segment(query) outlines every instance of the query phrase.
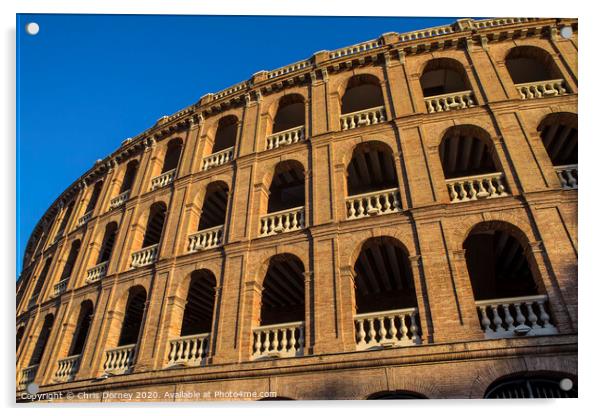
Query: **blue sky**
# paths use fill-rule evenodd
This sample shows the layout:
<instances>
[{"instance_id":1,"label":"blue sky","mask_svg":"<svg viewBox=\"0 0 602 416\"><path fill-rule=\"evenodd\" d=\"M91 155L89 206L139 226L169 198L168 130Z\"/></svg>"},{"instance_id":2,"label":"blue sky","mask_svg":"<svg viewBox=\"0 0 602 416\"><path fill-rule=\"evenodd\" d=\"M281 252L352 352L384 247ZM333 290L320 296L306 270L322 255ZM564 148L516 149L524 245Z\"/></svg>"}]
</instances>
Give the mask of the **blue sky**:
<instances>
[{"instance_id":1,"label":"blue sky","mask_svg":"<svg viewBox=\"0 0 602 416\"><path fill-rule=\"evenodd\" d=\"M402 32L450 23L458 18L351 17L211 16L74 15L39 15L23 14L17 17L17 273L21 271L22 255L30 234L40 218L62 191L100 159L115 150L125 138L134 136L151 126L162 116L171 114L195 102L206 93L215 92L246 79L259 70L270 70L309 57L318 50L330 50L375 38L386 32ZM31 20L40 24L40 32L35 36L26 35L24 27Z\"/></svg>"}]
</instances>

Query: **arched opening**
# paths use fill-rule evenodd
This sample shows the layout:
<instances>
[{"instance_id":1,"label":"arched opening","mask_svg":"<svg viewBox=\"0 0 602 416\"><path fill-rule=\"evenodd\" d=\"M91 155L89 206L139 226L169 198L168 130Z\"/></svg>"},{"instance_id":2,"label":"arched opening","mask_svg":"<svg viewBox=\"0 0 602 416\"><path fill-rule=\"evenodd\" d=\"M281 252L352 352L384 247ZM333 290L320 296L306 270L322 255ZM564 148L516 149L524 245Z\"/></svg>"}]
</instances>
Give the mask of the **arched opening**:
<instances>
[{"instance_id":1,"label":"arched opening","mask_svg":"<svg viewBox=\"0 0 602 416\"><path fill-rule=\"evenodd\" d=\"M229 148L234 147L236 140L237 133L238 129L238 118L233 115L223 117L219 120L211 153L216 153Z\"/></svg>"},{"instance_id":2,"label":"arched opening","mask_svg":"<svg viewBox=\"0 0 602 416\"><path fill-rule=\"evenodd\" d=\"M176 169L179 163L180 158L183 144L181 139L177 138L172 140L167 144L167 148L166 152L161 173L162 174L169 172Z\"/></svg>"},{"instance_id":3,"label":"arched opening","mask_svg":"<svg viewBox=\"0 0 602 416\"><path fill-rule=\"evenodd\" d=\"M389 391L376 393L368 397L367 400L398 400L419 399L427 399L427 397L421 394L413 392L401 390L399 391Z\"/></svg>"},{"instance_id":4,"label":"arched opening","mask_svg":"<svg viewBox=\"0 0 602 416\"><path fill-rule=\"evenodd\" d=\"M104 263L110 260L115 242L118 227L116 222L111 222L106 226L98 258L96 264Z\"/></svg>"},{"instance_id":5,"label":"arched opening","mask_svg":"<svg viewBox=\"0 0 602 416\"><path fill-rule=\"evenodd\" d=\"M137 344L142 324L147 296L146 290L141 286L134 286L129 291L127 303L118 344L118 346Z\"/></svg>"},{"instance_id":6,"label":"arched opening","mask_svg":"<svg viewBox=\"0 0 602 416\"><path fill-rule=\"evenodd\" d=\"M295 356L303 354L304 338L305 304L304 274L305 270L303 263L299 258L291 254L280 254L270 258L262 286L261 305L259 320L261 326L254 329L253 354L255 358L274 356Z\"/></svg>"},{"instance_id":7,"label":"arched opening","mask_svg":"<svg viewBox=\"0 0 602 416\"><path fill-rule=\"evenodd\" d=\"M484 396L487 399L521 399L536 398L540 399L561 398L577 398L578 396L576 377L571 375L545 372L540 373L534 372L518 374L507 376L493 382L488 388Z\"/></svg>"},{"instance_id":8,"label":"arched opening","mask_svg":"<svg viewBox=\"0 0 602 416\"><path fill-rule=\"evenodd\" d=\"M57 238L60 238L64 232L71 217L74 207L75 201L71 201L68 205L64 215L61 221L59 228L57 232Z\"/></svg>"},{"instance_id":9,"label":"arched opening","mask_svg":"<svg viewBox=\"0 0 602 416\"><path fill-rule=\"evenodd\" d=\"M305 101L302 95L296 94L288 94L281 98L278 104L278 109L273 122L272 133L276 133L287 130L299 127L304 126L305 122Z\"/></svg>"},{"instance_id":10,"label":"arched opening","mask_svg":"<svg viewBox=\"0 0 602 416\"><path fill-rule=\"evenodd\" d=\"M398 241L389 237L375 237L364 242L354 265L355 281L355 303L356 343L358 349L380 348L391 345L409 345L421 342L417 304L417 300L411 267L406 248Z\"/></svg>"},{"instance_id":11,"label":"arched opening","mask_svg":"<svg viewBox=\"0 0 602 416\"><path fill-rule=\"evenodd\" d=\"M93 315L93 304L89 299L81 303L80 310L77 320L76 327L69 350L68 356L73 356L82 354L90 328Z\"/></svg>"},{"instance_id":12,"label":"arched opening","mask_svg":"<svg viewBox=\"0 0 602 416\"><path fill-rule=\"evenodd\" d=\"M46 279L52 262L52 257L48 257L45 261L43 268L36 282L30 302L30 305L36 302L44 285Z\"/></svg>"},{"instance_id":13,"label":"arched opening","mask_svg":"<svg viewBox=\"0 0 602 416\"><path fill-rule=\"evenodd\" d=\"M347 114L377 107L385 106L380 81L376 76L368 74L359 74L351 77L347 83L345 91L341 100L341 114Z\"/></svg>"},{"instance_id":14,"label":"arched opening","mask_svg":"<svg viewBox=\"0 0 602 416\"><path fill-rule=\"evenodd\" d=\"M151 206L143 240L142 248L144 248L158 244L161 239L167 210L166 205L162 202L157 202Z\"/></svg>"},{"instance_id":15,"label":"arched opening","mask_svg":"<svg viewBox=\"0 0 602 416\"><path fill-rule=\"evenodd\" d=\"M90 199L86 207L85 213L89 213L93 211L97 203L102 189L103 183L103 181L97 181L94 186Z\"/></svg>"},{"instance_id":16,"label":"arched opening","mask_svg":"<svg viewBox=\"0 0 602 416\"><path fill-rule=\"evenodd\" d=\"M430 60L424 67L420 80L422 90L424 98L435 96L444 95L471 90L470 84L464 68L462 64L454 59L444 58Z\"/></svg>"},{"instance_id":17,"label":"arched opening","mask_svg":"<svg viewBox=\"0 0 602 416\"><path fill-rule=\"evenodd\" d=\"M50 335L54 322L54 315L49 314L44 318L44 322L37 339L36 344L28 365L29 366L39 365L41 361L49 339Z\"/></svg>"},{"instance_id":18,"label":"arched opening","mask_svg":"<svg viewBox=\"0 0 602 416\"><path fill-rule=\"evenodd\" d=\"M479 224L472 229L463 244L467 267L482 326L487 336L494 337L501 337L525 335L533 335L556 332L548 314L547 296L540 294L532 267L537 267L528 259L525 247L526 236L515 227L505 223L485 222Z\"/></svg>"},{"instance_id":19,"label":"arched opening","mask_svg":"<svg viewBox=\"0 0 602 416\"><path fill-rule=\"evenodd\" d=\"M562 187L566 189L577 189L578 185L578 114L561 112L548 115L540 124L538 128L539 134L557 174Z\"/></svg>"},{"instance_id":20,"label":"arched opening","mask_svg":"<svg viewBox=\"0 0 602 416\"><path fill-rule=\"evenodd\" d=\"M219 226L223 226L225 222L228 200L229 189L227 184L221 181L210 183L207 187L206 193L203 202L197 230L199 231Z\"/></svg>"},{"instance_id":21,"label":"arched opening","mask_svg":"<svg viewBox=\"0 0 602 416\"><path fill-rule=\"evenodd\" d=\"M60 281L65 281L71 277L75 263L79 254L80 249L81 245L81 241L78 239L73 242L70 249L69 253L61 274Z\"/></svg>"},{"instance_id":22,"label":"arched opening","mask_svg":"<svg viewBox=\"0 0 602 416\"><path fill-rule=\"evenodd\" d=\"M471 200L492 198L507 195L500 162L493 148L491 138L487 132L480 127L469 125L453 126L447 130L439 146L439 153L450 196L451 202L466 202Z\"/></svg>"},{"instance_id":23,"label":"arched opening","mask_svg":"<svg viewBox=\"0 0 602 416\"><path fill-rule=\"evenodd\" d=\"M562 75L549 53L540 48L532 46L518 46L511 49L505 59L505 63L514 84L520 84L561 79Z\"/></svg>"},{"instance_id":24,"label":"arched opening","mask_svg":"<svg viewBox=\"0 0 602 416\"><path fill-rule=\"evenodd\" d=\"M24 335L25 330L25 326L23 325L18 328L16 332L16 349L18 352L19 347Z\"/></svg>"},{"instance_id":25,"label":"arched opening","mask_svg":"<svg viewBox=\"0 0 602 416\"><path fill-rule=\"evenodd\" d=\"M197 334L203 334L211 332L215 302L216 286L216 279L212 272L206 269L193 271L191 275L189 288L181 326L180 336L187 336Z\"/></svg>"},{"instance_id":26,"label":"arched opening","mask_svg":"<svg viewBox=\"0 0 602 416\"><path fill-rule=\"evenodd\" d=\"M125 192L130 191L133 185L137 172L139 164L137 160L133 160L127 164L123 179L120 187L119 194L123 194Z\"/></svg>"},{"instance_id":27,"label":"arched opening","mask_svg":"<svg viewBox=\"0 0 602 416\"><path fill-rule=\"evenodd\" d=\"M304 168L302 164L296 161L290 160L281 162L276 165L269 190L268 209L268 213L276 212L305 206L305 179Z\"/></svg>"}]
</instances>

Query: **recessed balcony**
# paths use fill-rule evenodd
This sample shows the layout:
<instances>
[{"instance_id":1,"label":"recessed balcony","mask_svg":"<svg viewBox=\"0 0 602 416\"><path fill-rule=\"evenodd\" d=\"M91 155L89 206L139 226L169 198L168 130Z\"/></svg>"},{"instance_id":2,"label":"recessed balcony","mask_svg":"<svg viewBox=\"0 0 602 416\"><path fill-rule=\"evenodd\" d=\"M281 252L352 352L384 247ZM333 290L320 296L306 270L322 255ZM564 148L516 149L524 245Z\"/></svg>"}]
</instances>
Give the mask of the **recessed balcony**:
<instances>
[{"instance_id":1,"label":"recessed balcony","mask_svg":"<svg viewBox=\"0 0 602 416\"><path fill-rule=\"evenodd\" d=\"M553 80L539 81L519 84L515 84L521 99L525 100L557 96L567 94L567 89L565 85L565 81L562 79L557 79Z\"/></svg>"},{"instance_id":2,"label":"recessed balcony","mask_svg":"<svg viewBox=\"0 0 602 416\"><path fill-rule=\"evenodd\" d=\"M133 363L136 344L131 344L107 350L105 353L105 360L103 368L106 373L117 375L126 373L131 370Z\"/></svg>"},{"instance_id":3,"label":"recessed balcony","mask_svg":"<svg viewBox=\"0 0 602 416\"><path fill-rule=\"evenodd\" d=\"M346 198L347 215L347 219L356 219L398 212L402 212L399 190L395 188L383 190L351 196Z\"/></svg>"},{"instance_id":4,"label":"recessed balcony","mask_svg":"<svg viewBox=\"0 0 602 416\"><path fill-rule=\"evenodd\" d=\"M80 360L80 355L78 354L62 359L58 361L58 366L57 370L55 374L55 380L58 382L67 382L72 381L76 374L79 368Z\"/></svg>"},{"instance_id":5,"label":"recessed balcony","mask_svg":"<svg viewBox=\"0 0 602 416\"><path fill-rule=\"evenodd\" d=\"M18 385L18 389L21 390L25 390L28 385L34 382L34 381L39 365L33 365L23 369L21 372L21 377Z\"/></svg>"},{"instance_id":6,"label":"recessed balcony","mask_svg":"<svg viewBox=\"0 0 602 416\"><path fill-rule=\"evenodd\" d=\"M386 121L386 115L384 106L375 107L346 114L340 115L341 130L345 131L350 129L377 124Z\"/></svg>"},{"instance_id":7,"label":"recessed balcony","mask_svg":"<svg viewBox=\"0 0 602 416\"><path fill-rule=\"evenodd\" d=\"M92 283L99 280L106 275L108 267L108 261L107 261L100 263L95 266L87 271L86 282L87 283Z\"/></svg>"},{"instance_id":8,"label":"recessed balcony","mask_svg":"<svg viewBox=\"0 0 602 416\"><path fill-rule=\"evenodd\" d=\"M578 167L577 163L572 165L556 166L554 168L559 179L561 183L562 188L570 190L573 189L578 189Z\"/></svg>"},{"instance_id":9,"label":"recessed balcony","mask_svg":"<svg viewBox=\"0 0 602 416\"><path fill-rule=\"evenodd\" d=\"M260 222L260 237L262 237L299 230L305 227L304 216L304 207L297 207L291 209L270 213L261 217Z\"/></svg>"},{"instance_id":10,"label":"recessed balcony","mask_svg":"<svg viewBox=\"0 0 602 416\"><path fill-rule=\"evenodd\" d=\"M204 333L180 337L169 341L168 366L200 366L206 364L206 360L209 352L209 345L210 333Z\"/></svg>"},{"instance_id":11,"label":"recessed balcony","mask_svg":"<svg viewBox=\"0 0 602 416\"><path fill-rule=\"evenodd\" d=\"M218 152L212 154L204 158L202 164L202 170L205 171L210 169L216 167L223 165L230 162L233 158L234 152L234 147L230 147L225 149Z\"/></svg>"},{"instance_id":12,"label":"recessed balcony","mask_svg":"<svg viewBox=\"0 0 602 416\"><path fill-rule=\"evenodd\" d=\"M54 296L57 297L59 296L66 291L67 287L67 284L69 280L69 276L56 284L54 286Z\"/></svg>"},{"instance_id":13,"label":"recessed balcony","mask_svg":"<svg viewBox=\"0 0 602 416\"><path fill-rule=\"evenodd\" d=\"M503 182L503 173L495 173L456 178L446 180L451 203L456 203L472 201L480 199L488 199L507 196Z\"/></svg>"},{"instance_id":14,"label":"recessed balcony","mask_svg":"<svg viewBox=\"0 0 602 416\"><path fill-rule=\"evenodd\" d=\"M210 228L199 231L193 234L188 236L188 251L191 252L201 250L205 250L217 247L222 245L223 241L223 237L224 225L220 225L215 227Z\"/></svg>"},{"instance_id":15,"label":"recessed balcony","mask_svg":"<svg viewBox=\"0 0 602 416\"><path fill-rule=\"evenodd\" d=\"M158 252L159 244L154 244L154 245L147 247L133 253L131 257L132 258L131 265L132 268L141 267L149 265L155 263L158 257Z\"/></svg>"},{"instance_id":16,"label":"recessed balcony","mask_svg":"<svg viewBox=\"0 0 602 416\"><path fill-rule=\"evenodd\" d=\"M550 321L550 314L546 311L548 299L546 295L529 296L497 299L476 301L476 303L482 328L486 338L490 339L526 336L549 335L558 333L557 329Z\"/></svg>"},{"instance_id":17,"label":"recessed balcony","mask_svg":"<svg viewBox=\"0 0 602 416\"><path fill-rule=\"evenodd\" d=\"M419 324L418 311L416 307L410 308L369 313L358 314L354 317L356 332L356 348L358 351L417 345L421 344L421 336L419 332Z\"/></svg>"},{"instance_id":18,"label":"recessed balcony","mask_svg":"<svg viewBox=\"0 0 602 416\"><path fill-rule=\"evenodd\" d=\"M87 212L82 216L78 220L77 226L80 227L86 224L92 217L93 211L91 210Z\"/></svg>"},{"instance_id":19,"label":"recessed balcony","mask_svg":"<svg viewBox=\"0 0 602 416\"><path fill-rule=\"evenodd\" d=\"M258 327L253 330L253 359L296 357L303 356L304 346L304 322L290 322L290 323L262 326Z\"/></svg>"},{"instance_id":20,"label":"recessed balcony","mask_svg":"<svg viewBox=\"0 0 602 416\"><path fill-rule=\"evenodd\" d=\"M450 93L427 97L424 98L428 113L432 113L443 112L468 108L475 106L474 94L472 90Z\"/></svg>"},{"instance_id":21,"label":"recessed balcony","mask_svg":"<svg viewBox=\"0 0 602 416\"><path fill-rule=\"evenodd\" d=\"M127 200L129 199L130 193L132 191L128 190L124 192L115 197L115 198L111 199L110 204L111 209L116 209L124 205Z\"/></svg>"},{"instance_id":22,"label":"recessed balcony","mask_svg":"<svg viewBox=\"0 0 602 416\"><path fill-rule=\"evenodd\" d=\"M271 150L280 147L297 143L306 139L305 134L305 126L299 126L290 129L278 132L267 137L266 142L267 140L266 146L267 150Z\"/></svg>"},{"instance_id":23,"label":"recessed balcony","mask_svg":"<svg viewBox=\"0 0 602 416\"><path fill-rule=\"evenodd\" d=\"M175 179L176 169L172 169L156 177L151 180L151 190L154 190L162 188L172 183Z\"/></svg>"}]
</instances>

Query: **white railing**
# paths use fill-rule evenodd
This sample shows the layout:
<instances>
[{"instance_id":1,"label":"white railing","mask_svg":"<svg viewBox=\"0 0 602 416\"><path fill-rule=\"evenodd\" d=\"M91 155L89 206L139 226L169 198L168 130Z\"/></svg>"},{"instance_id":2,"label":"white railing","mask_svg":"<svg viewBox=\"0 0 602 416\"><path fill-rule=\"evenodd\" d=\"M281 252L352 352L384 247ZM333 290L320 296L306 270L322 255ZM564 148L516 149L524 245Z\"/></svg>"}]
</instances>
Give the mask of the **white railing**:
<instances>
[{"instance_id":1,"label":"white railing","mask_svg":"<svg viewBox=\"0 0 602 416\"><path fill-rule=\"evenodd\" d=\"M304 220L304 207L297 207L291 209L270 213L260 218L260 236L266 236L303 229L305 225Z\"/></svg>"},{"instance_id":2,"label":"white railing","mask_svg":"<svg viewBox=\"0 0 602 416\"><path fill-rule=\"evenodd\" d=\"M572 165L555 166L554 168L559 179L561 183L563 189L578 189L578 164Z\"/></svg>"},{"instance_id":3,"label":"white railing","mask_svg":"<svg viewBox=\"0 0 602 416\"><path fill-rule=\"evenodd\" d=\"M557 333L557 329L550 321L550 316L546 310L546 304L548 299L546 295L530 296L487 300L477 301L476 303L482 328L485 334L486 338L502 338L518 336L547 335Z\"/></svg>"},{"instance_id":4,"label":"white railing","mask_svg":"<svg viewBox=\"0 0 602 416\"><path fill-rule=\"evenodd\" d=\"M344 130L352 129L354 128L376 124L386 121L385 108L381 106L350 113L340 115L341 129Z\"/></svg>"},{"instance_id":5,"label":"white railing","mask_svg":"<svg viewBox=\"0 0 602 416\"><path fill-rule=\"evenodd\" d=\"M62 382L67 382L72 380L77 372L79 368L80 359L80 355L74 355L58 361L58 366L57 370L55 374L55 380Z\"/></svg>"},{"instance_id":6,"label":"white railing","mask_svg":"<svg viewBox=\"0 0 602 416\"><path fill-rule=\"evenodd\" d=\"M67 278L60 281L56 284L54 286L54 296L57 297L59 296L66 291L67 285L69 278Z\"/></svg>"},{"instance_id":7,"label":"white railing","mask_svg":"<svg viewBox=\"0 0 602 416\"><path fill-rule=\"evenodd\" d=\"M127 190L112 199L111 198L110 205L111 209L115 209L121 206L129 199L130 191L131 190Z\"/></svg>"},{"instance_id":8,"label":"white railing","mask_svg":"<svg viewBox=\"0 0 602 416\"><path fill-rule=\"evenodd\" d=\"M278 147L293 144L305 140L305 130L304 126L299 126L293 128L276 133L271 135L267 137L267 144L266 146L267 150L278 148Z\"/></svg>"},{"instance_id":9,"label":"white railing","mask_svg":"<svg viewBox=\"0 0 602 416\"><path fill-rule=\"evenodd\" d=\"M494 18L496 19L477 20L472 22L473 26L478 29L486 28L519 23L523 23L528 22L535 19L529 18Z\"/></svg>"},{"instance_id":10,"label":"white railing","mask_svg":"<svg viewBox=\"0 0 602 416\"><path fill-rule=\"evenodd\" d=\"M354 318L356 334L356 350L378 349L388 347L395 347L421 344L421 336L419 332L419 320L417 308L403 309L361 314L357 314Z\"/></svg>"},{"instance_id":11,"label":"white railing","mask_svg":"<svg viewBox=\"0 0 602 416\"><path fill-rule=\"evenodd\" d=\"M253 358L274 358L303 356L304 344L304 325L302 321L296 322L258 327L253 330Z\"/></svg>"},{"instance_id":12,"label":"white railing","mask_svg":"<svg viewBox=\"0 0 602 416\"><path fill-rule=\"evenodd\" d=\"M213 95L213 99L214 101L235 93L241 91L247 87L247 81L243 81L243 82L237 84L226 89L222 90L218 92Z\"/></svg>"},{"instance_id":13,"label":"white railing","mask_svg":"<svg viewBox=\"0 0 602 416\"><path fill-rule=\"evenodd\" d=\"M158 249L160 245L157 244L144 248L136 252L132 253L132 259L131 266L132 268L145 266L153 263L157 260L158 254Z\"/></svg>"},{"instance_id":14,"label":"white railing","mask_svg":"<svg viewBox=\"0 0 602 416\"><path fill-rule=\"evenodd\" d=\"M199 231L193 234L188 236L188 251L204 250L220 246L223 241L223 235L224 225L220 225L215 227L210 228Z\"/></svg>"},{"instance_id":15,"label":"white railing","mask_svg":"<svg viewBox=\"0 0 602 416\"><path fill-rule=\"evenodd\" d=\"M87 283L91 283L96 281L100 279L106 275L109 261L105 261L105 262L100 263L95 266L87 271L86 282Z\"/></svg>"},{"instance_id":16,"label":"white railing","mask_svg":"<svg viewBox=\"0 0 602 416\"><path fill-rule=\"evenodd\" d=\"M272 79L284 75L306 68L311 66L311 60L304 60L268 72L267 78Z\"/></svg>"},{"instance_id":17,"label":"white railing","mask_svg":"<svg viewBox=\"0 0 602 416\"><path fill-rule=\"evenodd\" d=\"M223 165L229 162L233 159L234 147L231 147L212 154L204 158L202 164L202 170L205 171L211 168Z\"/></svg>"},{"instance_id":18,"label":"white railing","mask_svg":"<svg viewBox=\"0 0 602 416\"><path fill-rule=\"evenodd\" d=\"M355 219L378 215L388 214L395 212L401 212L402 208L399 190L396 188L389 189L351 196L346 198L347 219Z\"/></svg>"},{"instance_id":19,"label":"white railing","mask_svg":"<svg viewBox=\"0 0 602 416\"><path fill-rule=\"evenodd\" d=\"M136 343L107 350L105 353L106 358L103 367L105 372L113 374L122 374L128 371L132 367L136 345Z\"/></svg>"},{"instance_id":20,"label":"white railing","mask_svg":"<svg viewBox=\"0 0 602 416\"><path fill-rule=\"evenodd\" d=\"M496 173L457 178L450 179L446 180L451 202L453 203L464 202L480 199L486 199L507 196L503 182L503 173Z\"/></svg>"},{"instance_id":21,"label":"white railing","mask_svg":"<svg viewBox=\"0 0 602 416\"><path fill-rule=\"evenodd\" d=\"M337 58L341 57L355 54L374 49L383 45L382 40L378 39L364 42L351 46L338 49L329 53L330 60L331 59Z\"/></svg>"},{"instance_id":22,"label":"white railing","mask_svg":"<svg viewBox=\"0 0 602 416\"><path fill-rule=\"evenodd\" d=\"M19 390L24 390L28 385L34 381L39 365L33 365L23 369L21 372L21 377L18 386Z\"/></svg>"},{"instance_id":23,"label":"white railing","mask_svg":"<svg viewBox=\"0 0 602 416\"><path fill-rule=\"evenodd\" d=\"M153 190L161 188L166 186L170 184L174 181L175 177L176 169L172 169L172 170L166 172L158 176L153 178L151 181L151 189Z\"/></svg>"},{"instance_id":24,"label":"white railing","mask_svg":"<svg viewBox=\"0 0 602 416\"><path fill-rule=\"evenodd\" d=\"M196 366L204 364L208 355L209 347L209 333L202 334L181 337L169 341L169 345L168 366L171 366L181 364L189 366Z\"/></svg>"},{"instance_id":25,"label":"white railing","mask_svg":"<svg viewBox=\"0 0 602 416\"><path fill-rule=\"evenodd\" d=\"M556 80L540 81L528 83L517 84L516 87L522 99L531 99L562 95L567 93L567 90L564 84L565 83L563 79L558 79Z\"/></svg>"},{"instance_id":26,"label":"white railing","mask_svg":"<svg viewBox=\"0 0 602 416\"><path fill-rule=\"evenodd\" d=\"M457 92L434 96L426 97L424 98L428 113L444 112L459 109L463 109L475 106L475 102L472 90L465 91Z\"/></svg>"},{"instance_id":27,"label":"white railing","mask_svg":"<svg viewBox=\"0 0 602 416\"><path fill-rule=\"evenodd\" d=\"M422 39L437 36L454 33L454 29L452 25L448 25L444 26L435 27L411 32L404 33L399 35L399 40L403 42L406 41Z\"/></svg>"},{"instance_id":28,"label":"white railing","mask_svg":"<svg viewBox=\"0 0 602 416\"><path fill-rule=\"evenodd\" d=\"M90 211L86 212L83 216L78 219L77 227L78 226L82 226L88 222L91 219L93 212L91 209Z\"/></svg>"}]
</instances>

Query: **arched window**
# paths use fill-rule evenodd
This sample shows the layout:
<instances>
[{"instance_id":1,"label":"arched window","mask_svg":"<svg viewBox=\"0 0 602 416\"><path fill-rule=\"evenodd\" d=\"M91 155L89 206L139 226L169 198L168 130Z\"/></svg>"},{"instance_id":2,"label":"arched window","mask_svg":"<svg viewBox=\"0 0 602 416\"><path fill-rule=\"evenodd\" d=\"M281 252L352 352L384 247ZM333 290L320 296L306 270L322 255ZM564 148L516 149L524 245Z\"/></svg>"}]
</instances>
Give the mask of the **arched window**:
<instances>
[{"instance_id":1,"label":"arched window","mask_svg":"<svg viewBox=\"0 0 602 416\"><path fill-rule=\"evenodd\" d=\"M68 356L80 355L83 351L89 331L93 314L93 305L91 301L87 300L81 303L80 310L77 320L75 332L74 332Z\"/></svg>"},{"instance_id":2,"label":"arched window","mask_svg":"<svg viewBox=\"0 0 602 416\"><path fill-rule=\"evenodd\" d=\"M144 316L145 305L147 296L146 291L142 286L135 286L130 289L120 335L119 339L118 346L132 345L137 343L142 325L142 321Z\"/></svg>"},{"instance_id":3,"label":"arched window","mask_svg":"<svg viewBox=\"0 0 602 416\"><path fill-rule=\"evenodd\" d=\"M303 96L296 94L289 94L282 97L279 102L277 112L273 122L272 133L276 133L305 125L305 104Z\"/></svg>"},{"instance_id":4,"label":"arched window","mask_svg":"<svg viewBox=\"0 0 602 416\"><path fill-rule=\"evenodd\" d=\"M198 334L203 334L211 332L214 311L216 278L208 269L203 269L192 272L186 303L181 326L180 336L186 336Z\"/></svg>"},{"instance_id":5,"label":"arched window","mask_svg":"<svg viewBox=\"0 0 602 416\"><path fill-rule=\"evenodd\" d=\"M16 332L16 349L18 352L19 347L24 335L25 329L25 325L23 325L19 327Z\"/></svg>"},{"instance_id":6,"label":"arched window","mask_svg":"<svg viewBox=\"0 0 602 416\"><path fill-rule=\"evenodd\" d=\"M88 213L93 211L97 203L102 189L103 183L103 181L97 181L94 186L91 196L86 208L85 213Z\"/></svg>"},{"instance_id":7,"label":"arched window","mask_svg":"<svg viewBox=\"0 0 602 416\"><path fill-rule=\"evenodd\" d=\"M51 314L49 314L45 317L43 325L36 342L33 353L30 359L28 366L39 365L41 361L47 345L54 322L54 316Z\"/></svg>"},{"instance_id":8,"label":"arched window","mask_svg":"<svg viewBox=\"0 0 602 416\"><path fill-rule=\"evenodd\" d=\"M493 148L491 138L487 132L480 127L469 125L459 125L447 130L439 147L439 153L450 196L451 202L465 202L478 199L486 199L507 195L504 177L499 160Z\"/></svg>"},{"instance_id":9,"label":"arched window","mask_svg":"<svg viewBox=\"0 0 602 416\"><path fill-rule=\"evenodd\" d=\"M45 262L42 270L36 282L31 299L31 302L35 302L38 298L42 290L50 268L52 260L52 257L48 257Z\"/></svg>"},{"instance_id":10,"label":"arched window","mask_svg":"<svg viewBox=\"0 0 602 416\"><path fill-rule=\"evenodd\" d=\"M235 145L238 128L238 118L233 115L223 117L219 120L211 153L216 153L229 148L233 147Z\"/></svg>"},{"instance_id":11,"label":"arched window","mask_svg":"<svg viewBox=\"0 0 602 416\"><path fill-rule=\"evenodd\" d=\"M65 263L60 279L62 281L70 278L72 274L74 266L78 256L80 249L81 245L81 241L78 239L73 242L71 246L67 260Z\"/></svg>"},{"instance_id":12,"label":"arched window","mask_svg":"<svg viewBox=\"0 0 602 416\"><path fill-rule=\"evenodd\" d=\"M364 349L381 348L387 345L409 345L421 342L419 324L416 293L410 264L406 248L395 239L387 237L376 237L365 241L362 247L354 266L355 279L356 331L356 342L358 350Z\"/></svg>"},{"instance_id":13,"label":"arched window","mask_svg":"<svg viewBox=\"0 0 602 416\"><path fill-rule=\"evenodd\" d=\"M97 265L104 262L109 261L112 253L117 233L118 227L116 222L111 222L106 226L97 261Z\"/></svg>"},{"instance_id":14,"label":"arched window","mask_svg":"<svg viewBox=\"0 0 602 416\"><path fill-rule=\"evenodd\" d=\"M506 66L514 84L515 84L522 99L545 98L543 97L554 96L565 94L568 90L561 72L548 52L543 49L533 46L518 46L511 49L507 55L505 61Z\"/></svg>"},{"instance_id":15,"label":"arched window","mask_svg":"<svg viewBox=\"0 0 602 416\"><path fill-rule=\"evenodd\" d=\"M142 246L143 248L151 246L159 243L161 239L163 230L166 213L166 207L164 203L160 202L152 205L150 211L146 227L144 238Z\"/></svg>"},{"instance_id":16,"label":"arched window","mask_svg":"<svg viewBox=\"0 0 602 416\"><path fill-rule=\"evenodd\" d=\"M302 164L296 161L289 160L278 163L275 169L269 191L268 209L268 213L280 211L298 207L303 207L305 204L305 190L304 169Z\"/></svg>"},{"instance_id":17,"label":"arched window","mask_svg":"<svg viewBox=\"0 0 602 416\"><path fill-rule=\"evenodd\" d=\"M280 254L271 258L263 281L261 299L261 307L259 319L260 326L253 330L253 358L303 356L305 326L304 328L305 314L304 265L299 258L291 254Z\"/></svg>"},{"instance_id":18,"label":"arched window","mask_svg":"<svg viewBox=\"0 0 602 416\"><path fill-rule=\"evenodd\" d=\"M199 220L198 231L226 224L225 220L227 208L229 191L228 186L226 183L220 181L210 183L207 188L202 207L201 214Z\"/></svg>"},{"instance_id":19,"label":"arched window","mask_svg":"<svg viewBox=\"0 0 602 416\"><path fill-rule=\"evenodd\" d=\"M135 160L128 163L124 175L119 192L121 194L127 191L131 190L137 173L138 167L138 161Z\"/></svg>"},{"instance_id":20,"label":"arched window","mask_svg":"<svg viewBox=\"0 0 602 416\"><path fill-rule=\"evenodd\" d=\"M430 60L424 68L420 80L423 95L428 112L432 113L457 109L462 109L474 106L475 102L471 86L465 70L462 64L454 59L444 58Z\"/></svg>"},{"instance_id":21,"label":"arched window","mask_svg":"<svg viewBox=\"0 0 602 416\"><path fill-rule=\"evenodd\" d=\"M577 189L578 185L578 118L576 113L551 113L541 122L538 128L539 134L558 177L563 188L568 189Z\"/></svg>"},{"instance_id":22,"label":"arched window","mask_svg":"<svg viewBox=\"0 0 602 416\"><path fill-rule=\"evenodd\" d=\"M380 81L376 76L367 74L363 74L353 76L349 79L344 93L341 99L341 115L340 122L342 130L345 130L384 122L386 118L384 103Z\"/></svg>"},{"instance_id":23,"label":"arched window","mask_svg":"<svg viewBox=\"0 0 602 416\"><path fill-rule=\"evenodd\" d=\"M496 381L489 386L485 394L484 398L489 399L515 399L536 398L540 399L561 398L578 398L577 386L573 376L545 373L541 374L533 373L527 373L518 375L508 376ZM563 381L569 379L569 382Z\"/></svg>"},{"instance_id":24,"label":"arched window","mask_svg":"<svg viewBox=\"0 0 602 416\"><path fill-rule=\"evenodd\" d=\"M467 267L482 326L486 336L495 338L524 335L548 334L557 332L548 313L547 297L539 290L532 268L536 266L530 262L525 251L526 238L523 233L509 224L494 222L483 222L473 228L463 244Z\"/></svg>"},{"instance_id":25,"label":"arched window","mask_svg":"<svg viewBox=\"0 0 602 416\"><path fill-rule=\"evenodd\" d=\"M180 159L182 147L182 140L178 138L172 140L168 143L166 152L161 173L163 174L173 170L177 168Z\"/></svg>"}]
</instances>

